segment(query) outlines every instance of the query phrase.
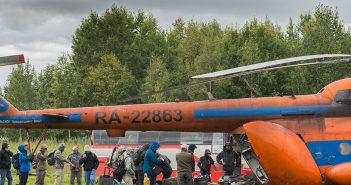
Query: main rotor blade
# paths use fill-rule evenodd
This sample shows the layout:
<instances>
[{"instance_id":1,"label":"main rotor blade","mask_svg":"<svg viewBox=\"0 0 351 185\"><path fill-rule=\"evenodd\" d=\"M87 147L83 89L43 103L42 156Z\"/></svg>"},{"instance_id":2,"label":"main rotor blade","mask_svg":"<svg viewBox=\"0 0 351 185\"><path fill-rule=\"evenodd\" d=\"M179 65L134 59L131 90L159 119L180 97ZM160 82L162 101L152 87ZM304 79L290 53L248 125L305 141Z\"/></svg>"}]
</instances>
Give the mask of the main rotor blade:
<instances>
[{"instance_id":1,"label":"main rotor blade","mask_svg":"<svg viewBox=\"0 0 351 185\"><path fill-rule=\"evenodd\" d=\"M16 55L8 56L0 57L0 66L11 65L15 64L24 63L25 61L24 55L22 54L18 55Z\"/></svg>"},{"instance_id":2,"label":"main rotor blade","mask_svg":"<svg viewBox=\"0 0 351 185\"><path fill-rule=\"evenodd\" d=\"M308 60L326 58L347 57L351 57L351 55L347 54L324 54L320 55L316 55L304 56L290 58L282 59L271 61L264 62L250 65L234 68L220 71L209 73L204 74L191 77L192 78L215 78L239 73L249 71L270 67L283 64L299 62Z\"/></svg>"},{"instance_id":3,"label":"main rotor blade","mask_svg":"<svg viewBox=\"0 0 351 185\"><path fill-rule=\"evenodd\" d=\"M139 99L157 94L171 91L175 90L188 88L188 87L201 84L205 84L211 82L235 77L244 76L260 72L266 71L270 71L274 70L281 69L296 67L312 65L329 64L346 63L351 62L351 58L349 59L343 59L330 61L316 62L298 64L290 65L280 66L269 68L260 69L256 70L243 72L215 78L201 80L199 81L183 85L180 85L165 89L157 91L154 91L139 95L135 96L133 96L125 100L119 101L119 102L123 103L128 102Z\"/></svg>"}]
</instances>

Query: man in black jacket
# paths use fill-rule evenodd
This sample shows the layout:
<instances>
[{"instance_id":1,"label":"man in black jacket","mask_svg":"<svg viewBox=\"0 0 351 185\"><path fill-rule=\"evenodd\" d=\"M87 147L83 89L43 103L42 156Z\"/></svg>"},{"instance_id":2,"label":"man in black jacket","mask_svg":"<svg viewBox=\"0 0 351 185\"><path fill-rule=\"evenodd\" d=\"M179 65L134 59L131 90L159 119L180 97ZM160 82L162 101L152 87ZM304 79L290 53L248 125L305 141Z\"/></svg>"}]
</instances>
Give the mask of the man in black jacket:
<instances>
[{"instance_id":1,"label":"man in black jacket","mask_svg":"<svg viewBox=\"0 0 351 185\"><path fill-rule=\"evenodd\" d=\"M95 183L96 169L98 168L99 164L99 163L98 159L96 155L90 151L90 149L89 145L85 145L84 148L85 153L83 154L81 160L80 158L79 164L81 165L83 164L85 179L86 185L94 185Z\"/></svg>"},{"instance_id":2,"label":"man in black jacket","mask_svg":"<svg viewBox=\"0 0 351 185\"><path fill-rule=\"evenodd\" d=\"M168 179L171 175L173 171L171 166L170 163L171 165L171 160L165 155L163 155L157 152L156 155L161 161L164 161L159 165L162 169L163 179Z\"/></svg>"},{"instance_id":3,"label":"man in black jacket","mask_svg":"<svg viewBox=\"0 0 351 185\"><path fill-rule=\"evenodd\" d=\"M240 175L241 171L241 157L240 153L235 152L232 147L231 143L227 142L224 147L223 151L218 154L216 159L219 164L223 165L224 175L226 177L236 176Z\"/></svg>"},{"instance_id":4,"label":"man in black jacket","mask_svg":"<svg viewBox=\"0 0 351 185\"><path fill-rule=\"evenodd\" d=\"M11 158L13 154L10 150L9 152L9 146L7 143L3 143L2 146L2 148L0 152L0 185L4 185L5 181L5 176L8 180L8 185L12 185L12 177L10 169L11 167Z\"/></svg>"},{"instance_id":5,"label":"man in black jacket","mask_svg":"<svg viewBox=\"0 0 351 185\"><path fill-rule=\"evenodd\" d=\"M207 150L206 148L204 156L200 157L200 158L197 164L200 169L200 171L201 175L207 177L210 181L211 169L211 165L214 165L214 161L211 156L211 152L208 148Z\"/></svg>"}]
</instances>

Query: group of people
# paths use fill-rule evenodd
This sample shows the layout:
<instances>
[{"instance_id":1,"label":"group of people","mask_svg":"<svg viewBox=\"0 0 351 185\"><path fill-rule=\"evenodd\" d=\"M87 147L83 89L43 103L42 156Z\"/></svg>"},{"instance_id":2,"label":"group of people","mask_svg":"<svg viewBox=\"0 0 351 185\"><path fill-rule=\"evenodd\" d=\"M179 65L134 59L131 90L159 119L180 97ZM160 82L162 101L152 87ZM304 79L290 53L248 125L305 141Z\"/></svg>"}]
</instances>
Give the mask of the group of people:
<instances>
[{"instance_id":1,"label":"group of people","mask_svg":"<svg viewBox=\"0 0 351 185\"><path fill-rule=\"evenodd\" d=\"M82 180L81 182L83 168L84 169L85 181L85 185L91 185L95 184L95 174L99 164L97 156L90 151L89 145L84 146L84 153L80 154L78 146L74 146L71 153L69 155L67 159L62 154L67 146L63 143L59 144L58 149L49 154L47 145L43 144L37 154L29 154L29 144L22 144L18 146L18 153L14 154L9 150L9 146L7 143L3 143L0 153L0 185L4 185L6 177L8 181L8 185L12 185L11 163L19 171L19 185L26 185L31 165L36 171L36 180L35 185L45 185L45 178L47 167L47 163L54 166L55 172L55 185L63 185L64 173L64 165L65 163L69 164L71 173L70 176L70 185L75 185L75 179L78 185L82 185Z\"/></svg>"},{"instance_id":2,"label":"group of people","mask_svg":"<svg viewBox=\"0 0 351 185\"><path fill-rule=\"evenodd\" d=\"M141 146L136 149L126 148L122 145L114 149L109 164L113 169L114 175L114 179L121 183L123 180L125 185L133 185L133 180L136 181L136 185L144 185L144 175L146 174L150 181L150 185L156 185L156 176L162 173L164 180L170 177L172 173L171 160L165 155L158 152L160 145L157 141L152 143ZM179 185L193 185L193 173L195 170L194 152L197 147L193 144L188 145L182 144L180 152L176 154L177 172L177 180ZM224 174L225 178L227 178L240 175L241 165L241 154L233 150L232 146L229 142L224 145L223 151L217 156L216 161L223 166ZM214 161L211 156L211 150L206 149L204 155L199 159L197 164L200 170L201 176L210 181L211 173L211 165L214 165Z\"/></svg>"},{"instance_id":3,"label":"group of people","mask_svg":"<svg viewBox=\"0 0 351 185\"><path fill-rule=\"evenodd\" d=\"M74 146L71 152L66 159L62 154L67 146L63 143L59 144L58 149L49 154L48 148L45 144L41 146L40 151L33 156L28 153L29 148L28 144L22 144L18 146L18 153L14 154L10 151L8 143L3 143L0 153L0 185L4 185L6 177L9 185L12 185L11 164L19 171L19 185L26 185L31 165L36 171L36 185L44 185L47 167L47 163L54 166L55 172L55 185L63 185L64 173L64 164L67 163L70 167L70 184L74 185L76 181L78 185L82 185L82 174L84 169L85 185L91 185L95 184L96 169L99 167L99 161L96 155L90 149L89 145L84 145L84 153L80 153L78 147ZM126 148L122 145L115 149L111 156L109 164L113 169L114 178L119 182L123 182L127 185L133 185L133 180L138 185L144 185L144 174L146 174L150 181L150 185L156 185L156 176L162 173L164 179L169 178L172 173L171 160L165 155L158 152L160 145L157 141L152 143L141 146L136 149ZM177 180L179 185L193 185L193 178L192 174L195 170L194 152L197 146L193 144L189 145L182 144L180 152L176 154L177 170ZM234 151L230 143L226 143L222 152L217 155L216 161L223 166L224 176L227 177L240 175L241 165L241 156L239 152ZM197 164L200 170L201 176L210 180L211 169L211 165L214 165L214 161L211 156L211 151L206 148L204 156L200 157ZM17 159L17 166L15 159Z\"/></svg>"}]
</instances>

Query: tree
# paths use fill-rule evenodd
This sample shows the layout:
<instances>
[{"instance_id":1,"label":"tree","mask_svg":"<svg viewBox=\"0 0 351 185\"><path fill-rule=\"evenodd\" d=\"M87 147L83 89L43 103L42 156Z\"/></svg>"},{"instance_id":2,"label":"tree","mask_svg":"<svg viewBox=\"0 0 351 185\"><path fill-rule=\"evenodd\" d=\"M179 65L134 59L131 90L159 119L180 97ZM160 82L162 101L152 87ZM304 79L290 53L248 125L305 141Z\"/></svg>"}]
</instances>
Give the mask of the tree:
<instances>
[{"instance_id":1,"label":"tree","mask_svg":"<svg viewBox=\"0 0 351 185\"><path fill-rule=\"evenodd\" d=\"M28 61L24 64L18 65L18 67L14 68L11 73L8 79L8 85L4 88L5 94L5 98L10 102L17 108L20 110L27 110L36 109L39 107L37 89L36 84L37 86L37 80L35 71L33 66Z\"/></svg>"},{"instance_id":2,"label":"tree","mask_svg":"<svg viewBox=\"0 0 351 185\"><path fill-rule=\"evenodd\" d=\"M171 75L169 71L167 70L165 62L159 58L154 57L156 58L153 58L151 63L147 70L147 74L145 78L145 80L142 86L141 91L142 95L144 93L157 91L165 89L171 86ZM146 97L145 96L144 102L146 103L161 102L172 101L176 98L172 96L170 96L172 93L160 93L152 96Z\"/></svg>"},{"instance_id":3,"label":"tree","mask_svg":"<svg viewBox=\"0 0 351 185\"><path fill-rule=\"evenodd\" d=\"M134 94L136 90L134 84L136 83L134 78L131 72L126 65L122 65L121 63L114 54L107 54L102 57L100 63L95 67L91 67L89 70L88 76L84 82L83 80L83 87L82 92L85 98L84 100L88 106L109 105L113 105L118 104L119 101L127 98Z\"/></svg>"},{"instance_id":4,"label":"tree","mask_svg":"<svg viewBox=\"0 0 351 185\"><path fill-rule=\"evenodd\" d=\"M53 99L54 95L52 92L52 84L54 80L55 65L48 65L39 73L38 77L38 81L37 85L39 106L41 109L48 108L53 108Z\"/></svg>"}]
</instances>

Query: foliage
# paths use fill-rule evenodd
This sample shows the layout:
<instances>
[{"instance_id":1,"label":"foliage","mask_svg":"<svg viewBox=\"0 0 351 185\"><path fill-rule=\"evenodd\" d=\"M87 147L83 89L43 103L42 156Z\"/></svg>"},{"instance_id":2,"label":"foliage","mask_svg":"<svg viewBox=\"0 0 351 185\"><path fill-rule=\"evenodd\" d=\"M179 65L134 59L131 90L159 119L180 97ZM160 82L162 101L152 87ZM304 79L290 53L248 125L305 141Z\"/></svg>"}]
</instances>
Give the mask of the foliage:
<instances>
[{"instance_id":1,"label":"foliage","mask_svg":"<svg viewBox=\"0 0 351 185\"><path fill-rule=\"evenodd\" d=\"M273 24L267 17L265 20L251 19L242 28L234 27L223 27L215 20L208 22L197 22L193 21L185 22L180 18L175 20L172 27L166 31L159 28L157 21L153 16L142 11L135 13L114 5L102 15L93 12L86 18L82 22L75 32L72 43L73 54L62 54L57 64L48 66L37 75L28 62L13 69L4 90L5 97L19 109L24 110L43 108L57 108L120 104L120 101L135 95L147 93L194 82L190 77L195 75L257 63L270 60L305 55L331 53L351 53L351 32L345 28L339 17L337 9L319 4L314 11L302 14L295 23L291 18L285 30L279 25ZM287 94L303 94L314 93L324 86L333 81L350 75L351 68L349 64L339 64L332 67L327 65L303 67L266 72L194 86L184 89L158 94L131 103L148 103L172 101L178 97L181 101L207 99L207 92L211 92L217 98L237 98L257 96L273 96ZM68 131L56 130L49 135L56 139L64 138ZM19 131L11 135L12 129L3 129L2 134L11 136L10 140L18 138ZM78 136L82 131L71 131L72 136Z\"/></svg>"}]
</instances>

